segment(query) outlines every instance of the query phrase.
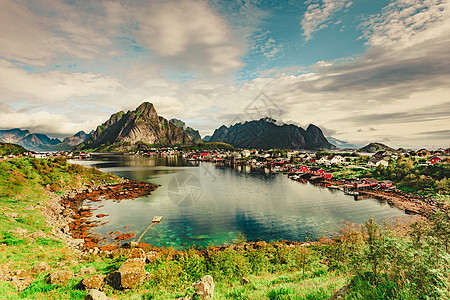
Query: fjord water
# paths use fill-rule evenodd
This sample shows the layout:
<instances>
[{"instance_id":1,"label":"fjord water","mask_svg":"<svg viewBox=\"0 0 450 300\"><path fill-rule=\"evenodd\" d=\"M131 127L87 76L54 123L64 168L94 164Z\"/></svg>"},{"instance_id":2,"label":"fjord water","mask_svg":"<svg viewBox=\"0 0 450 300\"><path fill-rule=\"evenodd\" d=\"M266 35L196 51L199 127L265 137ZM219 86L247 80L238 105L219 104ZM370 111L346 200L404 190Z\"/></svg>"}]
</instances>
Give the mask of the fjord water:
<instances>
[{"instance_id":1,"label":"fjord water","mask_svg":"<svg viewBox=\"0 0 450 300\"><path fill-rule=\"evenodd\" d=\"M169 246L181 248L193 245L200 246L231 244L241 232L248 240L262 239L268 241L277 240L306 241L336 235L342 228L343 222L363 223L372 217L379 222L392 220L396 217L405 216L404 212L370 197L356 202L353 196L346 195L342 192L295 181L282 174L268 174L264 172L253 172L247 167L232 168L217 166L211 163L203 163L191 165L180 157L172 156L163 157L109 156L109 158L96 161L75 161L78 163L131 179L145 181L161 185L151 195L137 199L116 201L111 200L89 203L95 210L92 219L97 221L96 214L108 214L99 220L107 222L93 229L93 233L103 236L115 231L135 233L136 239L149 227L154 216L164 216L163 221L150 228L143 237L141 241L157 246Z\"/></svg>"}]
</instances>

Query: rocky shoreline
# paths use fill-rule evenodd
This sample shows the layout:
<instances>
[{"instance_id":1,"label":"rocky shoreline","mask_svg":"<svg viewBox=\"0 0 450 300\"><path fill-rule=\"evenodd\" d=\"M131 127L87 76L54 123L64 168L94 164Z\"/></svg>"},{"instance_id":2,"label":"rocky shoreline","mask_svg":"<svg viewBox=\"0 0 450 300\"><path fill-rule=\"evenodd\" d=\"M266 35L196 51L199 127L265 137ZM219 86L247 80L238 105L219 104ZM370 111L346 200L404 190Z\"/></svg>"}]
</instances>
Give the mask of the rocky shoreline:
<instances>
[{"instance_id":1,"label":"rocky shoreline","mask_svg":"<svg viewBox=\"0 0 450 300\"><path fill-rule=\"evenodd\" d=\"M92 252L97 253L101 251L109 251L118 247L118 245L109 245L98 248L98 242L102 239L91 234L90 229L103 223L100 219L106 215L100 214L96 216L99 220L92 221L90 218L93 214L93 209L87 205L82 205L86 201L99 201L111 199L117 200L132 199L145 196L150 194L159 186L146 182L125 179L120 182L112 184L90 185L82 189L75 189L62 196L57 196L53 194L50 198L49 202L43 212L47 220L47 225L53 227L52 235L65 243L69 247L81 253L86 252ZM114 232L116 241L130 239L134 235L126 233Z\"/></svg>"},{"instance_id":2,"label":"rocky shoreline","mask_svg":"<svg viewBox=\"0 0 450 300\"><path fill-rule=\"evenodd\" d=\"M365 196L369 196L383 201L387 201L388 204L397 208L405 211L406 214L415 214L420 215L426 217L433 211L439 208L443 208L443 204L434 199L430 197L423 196L404 192L400 190L395 188L396 189L384 190L360 190L358 194ZM322 182L322 184L329 184L337 186L343 186L349 183L340 180L327 180Z\"/></svg>"}]
</instances>

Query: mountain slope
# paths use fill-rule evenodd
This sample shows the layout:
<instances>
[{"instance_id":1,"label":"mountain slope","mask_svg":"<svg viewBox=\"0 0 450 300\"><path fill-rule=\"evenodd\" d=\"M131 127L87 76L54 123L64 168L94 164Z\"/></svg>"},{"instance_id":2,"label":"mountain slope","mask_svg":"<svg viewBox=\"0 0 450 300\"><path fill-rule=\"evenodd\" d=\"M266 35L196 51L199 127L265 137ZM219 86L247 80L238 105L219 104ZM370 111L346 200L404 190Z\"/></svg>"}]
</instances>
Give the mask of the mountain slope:
<instances>
[{"instance_id":1,"label":"mountain slope","mask_svg":"<svg viewBox=\"0 0 450 300\"><path fill-rule=\"evenodd\" d=\"M240 148L254 148L269 149L273 148L284 149L306 149L310 150L323 149L331 149L335 147L326 140L320 128L314 125L310 124L306 130L293 124L282 124L270 118L263 118L258 120L235 124L229 127L222 126L216 130L210 140L212 142L224 142Z\"/></svg>"},{"instance_id":2,"label":"mountain slope","mask_svg":"<svg viewBox=\"0 0 450 300\"><path fill-rule=\"evenodd\" d=\"M359 146L354 144L349 143L345 141L340 140L332 137L326 137L327 140L332 144L338 148L345 149L357 149L361 147L362 145Z\"/></svg>"},{"instance_id":3,"label":"mountain slope","mask_svg":"<svg viewBox=\"0 0 450 300\"><path fill-rule=\"evenodd\" d=\"M13 129L5 130L0 130L0 142L9 143L14 143L34 151L45 151L58 150L62 148L68 148L67 146L61 147L59 146L62 145L60 140L56 138L51 138L44 134L32 133L28 130L24 130L17 128Z\"/></svg>"},{"instance_id":4,"label":"mountain slope","mask_svg":"<svg viewBox=\"0 0 450 300\"><path fill-rule=\"evenodd\" d=\"M384 144L380 143L371 143L357 150L360 152L370 153L374 153L380 151L394 151L396 150Z\"/></svg>"},{"instance_id":5,"label":"mountain slope","mask_svg":"<svg viewBox=\"0 0 450 300\"><path fill-rule=\"evenodd\" d=\"M87 134L83 131L79 131L74 135L73 136L64 138L63 143L72 147L74 147L84 142L89 139L92 133Z\"/></svg>"},{"instance_id":6,"label":"mountain slope","mask_svg":"<svg viewBox=\"0 0 450 300\"><path fill-rule=\"evenodd\" d=\"M88 140L76 148L80 150L87 149L94 149L102 146L120 143L130 145L135 145L139 142L150 144L175 145L176 144L192 144L192 139L181 129L171 122L158 115L152 103L144 102L133 111L126 112L121 111L112 115L109 120L99 126Z\"/></svg>"},{"instance_id":7,"label":"mountain slope","mask_svg":"<svg viewBox=\"0 0 450 300\"><path fill-rule=\"evenodd\" d=\"M178 119L173 118L173 119L168 120L186 132L191 138L194 143L201 143L202 141L201 137L198 131L190 127L187 127L185 123L182 121Z\"/></svg>"}]
</instances>

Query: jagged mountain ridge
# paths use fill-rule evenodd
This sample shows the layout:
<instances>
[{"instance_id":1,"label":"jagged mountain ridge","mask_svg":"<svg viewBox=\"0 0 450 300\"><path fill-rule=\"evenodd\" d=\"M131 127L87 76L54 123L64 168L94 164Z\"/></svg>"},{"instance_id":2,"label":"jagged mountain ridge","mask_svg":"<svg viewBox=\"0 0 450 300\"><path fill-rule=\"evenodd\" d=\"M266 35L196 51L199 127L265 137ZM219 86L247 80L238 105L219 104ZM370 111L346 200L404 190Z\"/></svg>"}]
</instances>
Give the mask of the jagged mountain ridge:
<instances>
[{"instance_id":1,"label":"jagged mountain ridge","mask_svg":"<svg viewBox=\"0 0 450 300\"><path fill-rule=\"evenodd\" d=\"M74 147L84 142L89 139L92 134L92 132L88 134L87 135L84 131L80 131L75 134L75 135L68 137L64 138L63 143L64 143L70 146Z\"/></svg>"},{"instance_id":2,"label":"jagged mountain ridge","mask_svg":"<svg viewBox=\"0 0 450 300\"><path fill-rule=\"evenodd\" d=\"M202 141L199 131L196 130L188 126L181 120L174 118L168 120L178 127L185 131L191 138L194 143L201 143Z\"/></svg>"},{"instance_id":3,"label":"jagged mountain ridge","mask_svg":"<svg viewBox=\"0 0 450 300\"><path fill-rule=\"evenodd\" d=\"M126 142L133 145L139 142L150 144L175 145L176 144L193 144L192 140L185 131L163 117L159 117L152 103L144 102L133 111L126 112L121 111L114 114L104 123L100 125L86 142L76 148L80 150L85 149L94 149L102 146Z\"/></svg>"},{"instance_id":4,"label":"jagged mountain ridge","mask_svg":"<svg viewBox=\"0 0 450 300\"><path fill-rule=\"evenodd\" d=\"M0 142L17 144L26 148L27 149L35 151L42 151L51 150L61 143L60 139L55 138L51 138L44 134L36 133L32 133L28 130L24 130L17 128L6 130L0 130Z\"/></svg>"},{"instance_id":5,"label":"jagged mountain ridge","mask_svg":"<svg viewBox=\"0 0 450 300\"><path fill-rule=\"evenodd\" d=\"M308 150L327 149L332 149L336 147L330 144L324 136L320 128L311 123L306 130L293 124L284 124L270 118L263 118L258 120L235 124L229 127L223 125L215 131L210 140L212 142L222 142L227 143L239 148L250 148L271 149L275 148L282 149L304 149Z\"/></svg>"}]
</instances>

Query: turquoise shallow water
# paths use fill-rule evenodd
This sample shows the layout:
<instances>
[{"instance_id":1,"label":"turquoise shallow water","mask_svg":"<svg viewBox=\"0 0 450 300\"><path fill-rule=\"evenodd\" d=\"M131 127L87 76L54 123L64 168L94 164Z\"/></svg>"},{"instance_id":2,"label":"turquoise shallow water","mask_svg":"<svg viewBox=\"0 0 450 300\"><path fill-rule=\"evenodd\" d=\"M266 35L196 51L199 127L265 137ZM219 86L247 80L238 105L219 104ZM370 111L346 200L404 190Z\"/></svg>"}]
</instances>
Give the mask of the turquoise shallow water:
<instances>
[{"instance_id":1,"label":"turquoise shallow water","mask_svg":"<svg viewBox=\"0 0 450 300\"><path fill-rule=\"evenodd\" d=\"M164 217L163 221L149 229L141 240L156 246L171 246L177 248L187 247L192 245L201 246L229 244L234 241L240 232L250 240L262 239L268 241L285 239L295 241L315 240L320 237L330 237L339 233L344 221L362 223L372 216L379 222L401 216L406 216L404 212L372 198L355 201L353 197L338 191L293 181L283 174L266 174L262 172L249 172L249 169L234 169L221 167L208 163L190 165L179 157L147 158L132 156L114 156L102 161L76 161L86 166L94 166L105 172L110 172L127 178L155 183L162 185L149 196L136 199L119 201L109 200L91 203L97 209L94 214L109 214L100 220L108 223L97 227L92 232L103 236L112 231L131 232L138 237L143 233L155 215Z\"/></svg>"}]
</instances>

